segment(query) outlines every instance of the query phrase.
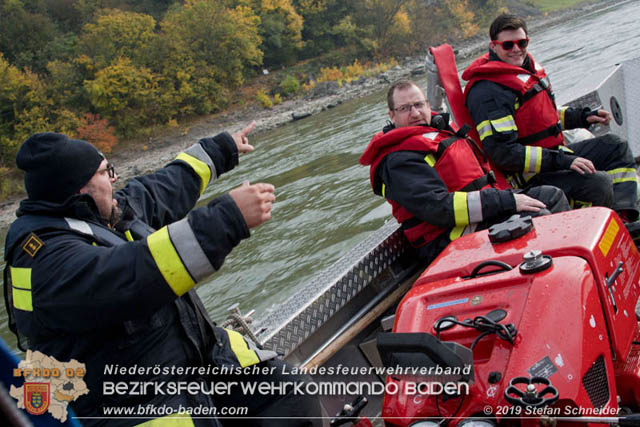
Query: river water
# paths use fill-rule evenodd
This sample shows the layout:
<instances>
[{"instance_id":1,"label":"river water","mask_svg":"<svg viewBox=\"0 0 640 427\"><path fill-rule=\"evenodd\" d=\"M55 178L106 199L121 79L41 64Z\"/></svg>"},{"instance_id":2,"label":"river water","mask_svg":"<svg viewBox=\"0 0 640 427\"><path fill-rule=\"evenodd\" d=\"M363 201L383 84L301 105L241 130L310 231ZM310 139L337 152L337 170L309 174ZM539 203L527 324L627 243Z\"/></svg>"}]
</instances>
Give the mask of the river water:
<instances>
[{"instance_id":1,"label":"river water","mask_svg":"<svg viewBox=\"0 0 640 427\"><path fill-rule=\"evenodd\" d=\"M381 129L387 119L386 95L383 91L336 107L308 118L253 137L250 141L257 147L255 152L242 156L238 167L208 188L199 204L203 204L247 180L254 182L269 182L276 186L277 201L273 208L272 220L253 230L251 238L242 242L226 260L221 270L199 286L198 292L215 321L225 320L228 307L238 301L243 312L256 308L256 317L262 317L302 287L316 274L329 266L350 248L390 218L390 208L371 192L368 180L368 169L358 165L358 160L373 134ZM529 50L549 73L560 104L593 90L613 69L615 64L640 56L640 34L640 0L631 0L587 15L571 17L565 22L532 32ZM15 349L15 337L8 331L6 311L0 308L0 335ZM469 61L457 64L461 71ZM4 240L5 230L0 230L0 238Z\"/></svg>"}]
</instances>

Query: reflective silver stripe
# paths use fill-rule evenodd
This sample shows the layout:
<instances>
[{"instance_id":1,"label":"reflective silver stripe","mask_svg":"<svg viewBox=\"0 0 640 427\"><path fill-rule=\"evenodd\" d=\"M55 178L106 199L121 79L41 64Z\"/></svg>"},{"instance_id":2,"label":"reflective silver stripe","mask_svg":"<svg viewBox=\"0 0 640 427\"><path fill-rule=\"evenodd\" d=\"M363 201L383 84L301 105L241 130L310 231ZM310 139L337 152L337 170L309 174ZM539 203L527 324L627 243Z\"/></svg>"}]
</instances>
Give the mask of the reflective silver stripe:
<instances>
[{"instance_id":1,"label":"reflective silver stripe","mask_svg":"<svg viewBox=\"0 0 640 427\"><path fill-rule=\"evenodd\" d=\"M72 218L64 217L65 220L71 229L80 232L84 234L93 235L95 235L94 234L90 226L87 222Z\"/></svg>"},{"instance_id":2,"label":"reflective silver stripe","mask_svg":"<svg viewBox=\"0 0 640 427\"><path fill-rule=\"evenodd\" d=\"M478 226L478 224L476 223L472 223L465 227L462 233L462 235L466 235L475 232L475 231Z\"/></svg>"},{"instance_id":3,"label":"reflective silver stripe","mask_svg":"<svg viewBox=\"0 0 640 427\"><path fill-rule=\"evenodd\" d=\"M170 239L185 267L196 282L199 281L213 273L215 270L200 245L187 219L187 217L177 222L173 223L168 226L168 230Z\"/></svg>"},{"instance_id":4,"label":"reflective silver stripe","mask_svg":"<svg viewBox=\"0 0 640 427\"><path fill-rule=\"evenodd\" d=\"M428 139L433 140L438 136L438 132L429 132L431 133L426 133L422 135L423 137Z\"/></svg>"},{"instance_id":5,"label":"reflective silver stripe","mask_svg":"<svg viewBox=\"0 0 640 427\"><path fill-rule=\"evenodd\" d=\"M465 226L460 226L454 227L451 231L449 235L450 240L452 241L460 237L474 232L478 226L477 222L472 224L469 224Z\"/></svg>"},{"instance_id":6,"label":"reflective silver stripe","mask_svg":"<svg viewBox=\"0 0 640 427\"><path fill-rule=\"evenodd\" d=\"M618 168L616 169L607 171L613 180L614 185L615 184L623 182L637 181L637 177L636 170L632 168Z\"/></svg>"},{"instance_id":7,"label":"reflective silver stripe","mask_svg":"<svg viewBox=\"0 0 640 427\"><path fill-rule=\"evenodd\" d=\"M526 83L529 79L531 76L528 74L518 74L517 77L519 79L523 82Z\"/></svg>"},{"instance_id":8,"label":"reflective silver stripe","mask_svg":"<svg viewBox=\"0 0 640 427\"><path fill-rule=\"evenodd\" d=\"M492 131L491 122L488 120L482 122L477 126L477 130L481 140L490 135L492 135Z\"/></svg>"},{"instance_id":9,"label":"reflective silver stripe","mask_svg":"<svg viewBox=\"0 0 640 427\"><path fill-rule=\"evenodd\" d=\"M245 339L248 345L249 349L253 351L257 355L258 359L262 362L269 360L274 359L278 357L278 353L274 351L266 349L260 349L256 346L254 342L249 339Z\"/></svg>"},{"instance_id":10,"label":"reflective silver stripe","mask_svg":"<svg viewBox=\"0 0 640 427\"><path fill-rule=\"evenodd\" d=\"M467 193L467 203L469 215L469 223L478 223L483 220L481 198L480 191L475 191Z\"/></svg>"},{"instance_id":11,"label":"reflective silver stripe","mask_svg":"<svg viewBox=\"0 0 640 427\"><path fill-rule=\"evenodd\" d=\"M524 171L525 173L530 172L539 173L541 169L542 153L542 147L526 146L525 149L525 160Z\"/></svg>"},{"instance_id":12,"label":"reflective silver stripe","mask_svg":"<svg viewBox=\"0 0 640 427\"><path fill-rule=\"evenodd\" d=\"M211 177L210 182L212 182L217 178L217 174L214 163L210 157L199 143L196 143L183 152L194 157L208 165L211 172Z\"/></svg>"},{"instance_id":13,"label":"reflective silver stripe","mask_svg":"<svg viewBox=\"0 0 640 427\"><path fill-rule=\"evenodd\" d=\"M509 115L502 118L495 120L491 120L491 124L497 132L506 132L518 130L515 121L511 115Z\"/></svg>"}]
</instances>

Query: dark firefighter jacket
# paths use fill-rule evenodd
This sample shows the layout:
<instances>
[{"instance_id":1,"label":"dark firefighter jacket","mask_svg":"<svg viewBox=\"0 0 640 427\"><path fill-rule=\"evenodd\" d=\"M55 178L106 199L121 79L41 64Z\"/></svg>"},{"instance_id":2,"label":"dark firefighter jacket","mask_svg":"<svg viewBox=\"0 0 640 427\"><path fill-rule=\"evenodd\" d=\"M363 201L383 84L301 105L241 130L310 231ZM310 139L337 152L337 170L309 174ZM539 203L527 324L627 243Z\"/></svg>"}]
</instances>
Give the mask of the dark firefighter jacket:
<instances>
[{"instance_id":1,"label":"dark firefighter jacket","mask_svg":"<svg viewBox=\"0 0 640 427\"><path fill-rule=\"evenodd\" d=\"M568 169L576 157L564 145L561 130L590 126L586 119L589 109L578 109L570 107L563 107L558 111L555 105L553 92L543 68L536 63L529 54L521 68L502 62L494 52L482 56L472 63L463 73L462 78L469 81L465 89L466 104L478 131L484 148L494 163L506 173L517 173L520 186L536 173Z\"/></svg>"},{"instance_id":2,"label":"dark firefighter jacket","mask_svg":"<svg viewBox=\"0 0 640 427\"><path fill-rule=\"evenodd\" d=\"M427 126L412 126L392 129L375 135L360 160L361 164L370 166L371 185L375 194L382 195L392 205L393 214L402 225L406 236L415 247L423 246L436 239L447 243L464 234L474 231L479 223L504 215L516 213L515 199L511 191L492 188L487 169L482 167L468 141L455 135L449 130L440 130Z\"/></svg>"},{"instance_id":3,"label":"dark firefighter jacket","mask_svg":"<svg viewBox=\"0 0 640 427\"><path fill-rule=\"evenodd\" d=\"M178 155L176 159L158 172L132 180L114 196L125 213L117 231L103 226L92 198L86 195L74 195L63 204L26 200L21 203L17 219L10 227L6 241L5 254L8 266L5 272L5 289L20 338L25 336L30 350L37 350L60 361L76 360L86 365L85 382L90 392L71 403L78 416L103 417L102 409L111 406L125 407L150 404L177 407L202 404L212 406L211 397L200 394L179 393L173 395L114 393L102 389L105 382L153 381L157 382L205 380L205 376L197 373L185 374L169 368L203 366L248 366L273 357L275 353L252 349L238 333L214 327L193 287L196 283L220 268L226 255L243 239L249 236L249 230L232 198L228 195L221 196L203 207L190 211L211 180L234 167L238 161L238 152L231 135L224 133L212 138L205 138ZM153 369L142 374L115 373L109 369L132 366ZM108 420L84 419L83 423L100 423ZM125 424L138 424L140 419L121 420Z\"/></svg>"}]
</instances>

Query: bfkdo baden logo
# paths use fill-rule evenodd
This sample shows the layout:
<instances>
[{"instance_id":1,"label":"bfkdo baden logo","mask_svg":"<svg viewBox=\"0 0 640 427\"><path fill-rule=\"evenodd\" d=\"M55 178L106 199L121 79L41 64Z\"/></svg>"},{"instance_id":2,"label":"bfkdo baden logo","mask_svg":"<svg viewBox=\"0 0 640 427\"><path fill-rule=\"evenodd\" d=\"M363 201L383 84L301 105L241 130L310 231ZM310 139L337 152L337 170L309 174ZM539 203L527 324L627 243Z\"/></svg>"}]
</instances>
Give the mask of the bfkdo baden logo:
<instances>
[{"instance_id":1,"label":"bfkdo baden logo","mask_svg":"<svg viewBox=\"0 0 640 427\"><path fill-rule=\"evenodd\" d=\"M26 411L34 415L40 415L46 412L49 407L50 401L50 383L25 382L24 385L24 403Z\"/></svg>"},{"instance_id":2,"label":"bfkdo baden logo","mask_svg":"<svg viewBox=\"0 0 640 427\"><path fill-rule=\"evenodd\" d=\"M68 405L82 396L88 394L89 390L84 381L86 370L85 364L81 363L74 359L67 362L62 362L40 352L28 350L25 359L19 363L18 367L13 369L13 376L24 378L23 386L18 387L11 385L9 393L17 402L17 407L24 410L33 415L41 415L48 413L54 418L63 423L67 420Z\"/></svg>"}]
</instances>

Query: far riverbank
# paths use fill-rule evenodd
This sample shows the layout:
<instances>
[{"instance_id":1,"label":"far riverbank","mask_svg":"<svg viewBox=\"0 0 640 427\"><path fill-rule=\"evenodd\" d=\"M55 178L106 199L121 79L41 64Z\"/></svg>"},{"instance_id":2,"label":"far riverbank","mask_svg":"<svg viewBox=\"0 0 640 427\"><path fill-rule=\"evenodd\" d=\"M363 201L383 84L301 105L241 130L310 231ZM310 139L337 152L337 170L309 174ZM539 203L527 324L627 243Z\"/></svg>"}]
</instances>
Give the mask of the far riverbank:
<instances>
[{"instance_id":1,"label":"far riverbank","mask_svg":"<svg viewBox=\"0 0 640 427\"><path fill-rule=\"evenodd\" d=\"M271 109L264 109L254 105L234 111L204 117L192 123L187 132L176 131L172 134L150 138L145 151L141 147L121 149L109 156L111 161L115 164L122 184L134 176L154 171L172 160L178 152L189 146L202 137L213 135L225 130L234 132L246 126L254 119L257 124L253 135L284 125L292 121L292 114L314 114L342 103L385 89L390 82L424 72L423 64L425 52L421 52L418 56L404 59L402 63L379 75L340 86L328 87L326 93L317 96L285 101ZM622 3L626 0L614 0L582 5L566 10L528 18L529 32L534 33L537 28L554 25L564 21L567 17L586 13L618 3ZM483 33L471 39L453 43L459 61L478 54L486 48L487 36ZM0 228L5 228L13 221L19 200L0 203ZM258 152L252 155L259 155L259 145Z\"/></svg>"}]
</instances>

